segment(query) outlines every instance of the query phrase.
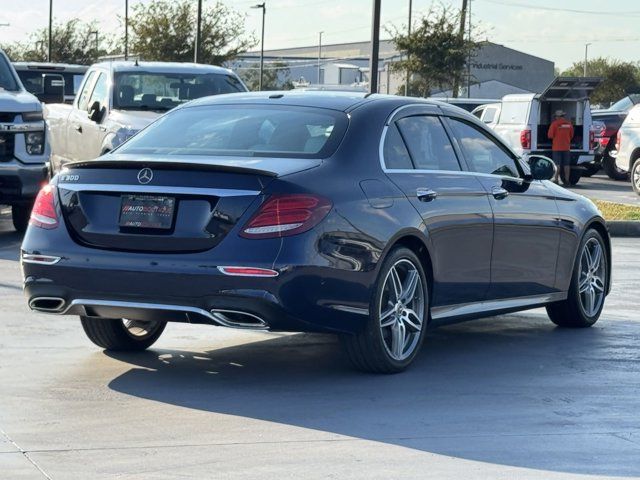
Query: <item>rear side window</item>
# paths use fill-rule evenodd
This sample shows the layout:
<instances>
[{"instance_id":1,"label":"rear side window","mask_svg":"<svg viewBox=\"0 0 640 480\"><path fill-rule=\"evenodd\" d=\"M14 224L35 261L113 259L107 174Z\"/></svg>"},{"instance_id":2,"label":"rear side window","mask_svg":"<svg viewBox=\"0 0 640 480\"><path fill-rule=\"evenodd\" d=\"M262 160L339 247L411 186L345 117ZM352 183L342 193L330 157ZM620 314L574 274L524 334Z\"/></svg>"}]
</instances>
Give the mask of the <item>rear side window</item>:
<instances>
[{"instance_id":1,"label":"rear side window","mask_svg":"<svg viewBox=\"0 0 640 480\"><path fill-rule=\"evenodd\" d=\"M142 153L169 155L200 155L323 158L332 155L345 133L348 121L345 113L326 109L289 106L252 105L245 106L229 105L210 105L177 109L164 116L127 142L119 149L119 153L137 154Z\"/></svg>"},{"instance_id":2,"label":"rear side window","mask_svg":"<svg viewBox=\"0 0 640 480\"><path fill-rule=\"evenodd\" d=\"M449 138L439 118L435 116L413 116L400 119L397 123L400 132L407 146L416 169L431 170L460 171L461 169Z\"/></svg>"},{"instance_id":3,"label":"rear side window","mask_svg":"<svg viewBox=\"0 0 640 480\"><path fill-rule=\"evenodd\" d=\"M526 124L529 106L529 102L524 101L522 102L503 102L501 106L501 110L499 122L501 124Z\"/></svg>"},{"instance_id":4,"label":"rear side window","mask_svg":"<svg viewBox=\"0 0 640 480\"><path fill-rule=\"evenodd\" d=\"M449 118L450 124L455 136L459 143L462 149L471 169L476 172L490 174L514 177L519 177L518 169L515 164L515 159L510 156L495 140L474 126L462 121L453 118Z\"/></svg>"},{"instance_id":5,"label":"rear side window","mask_svg":"<svg viewBox=\"0 0 640 480\"><path fill-rule=\"evenodd\" d=\"M409 153L395 123L389 126L387 132L385 140L383 154L386 168L391 169L413 169L413 165Z\"/></svg>"}]
</instances>

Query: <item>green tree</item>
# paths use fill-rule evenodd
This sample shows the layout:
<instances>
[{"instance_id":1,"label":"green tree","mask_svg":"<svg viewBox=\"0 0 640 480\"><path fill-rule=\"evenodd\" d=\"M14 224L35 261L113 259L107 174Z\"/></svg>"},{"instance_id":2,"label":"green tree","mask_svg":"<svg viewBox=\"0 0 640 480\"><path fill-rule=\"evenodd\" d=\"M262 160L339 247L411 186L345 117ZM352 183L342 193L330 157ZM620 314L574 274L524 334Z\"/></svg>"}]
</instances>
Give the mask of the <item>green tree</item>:
<instances>
[{"instance_id":1,"label":"green tree","mask_svg":"<svg viewBox=\"0 0 640 480\"><path fill-rule=\"evenodd\" d=\"M290 70L286 63L278 61L270 64L265 64L263 75L263 90L288 90L294 88L290 78ZM250 90L255 91L259 90L259 78L260 74L259 67L259 63L253 63L240 68L236 71Z\"/></svg>"},{"instance_id":2,"label":"green tree","mask_svg":"<svg viewBox=\"0 0 640 480\"><path fill-rule=\"evenodd\" d=\"M598 104L606 106L616 101L625 96L629 93L637 91L640 87L640 69L637 64L629 62L624 62L603 57L598 57L587 62L587 73L589 77L601 77L604 79L602 84L594 91L590 98L591 104ZM584 61L573 63L571 67L561 73L564 76L574 76L581 77L584 73Z\"/></svg>"},{"instance_id":3,"label":"green tree","mask_svg":"<svg viewBox=\"0 0 640 480\"><path fill-rule=\"evenodd\" d=\"M129 21L131 35L129 51L146 60L169 61L193 61L195 45L197 14L193 0L153 0L148 3L139 3L134 6ZM255 45L255 39L245 34L243 15L219 2L203 6L201 29L201 63L222 64Z\"/></svg>"},{"instance_id":4,"label":"green tree","mask_svg":"<svg viewBox=\"0 0 640 480\"><path fill-rule=\"evenodd\" d=\"M52 26L52 47L51 62L86 64L94 63L99 57L110 53L112 46L99 38L100 30L96 22L84 23L77 19L73 19L65 23L57 23ZM12 61L47 61L48 39L48 28L41 28L31 34L26 42L16 42L2 47ZM96 32L98 32L98 44L96 44Z\"/></svg>"},{"instance_id":5,"label":"green tree","mask_svg":"<svg viewBox=\"0 0 640 480\"><path fill-rule=\"evenodd\" d=\"M392 71L402 73L405 77L408 71L412 76L409 88L409 95L429 96L434 88L445 89L450 88L455 84L461 84L466 75L466 66L468 59L478 47L477 43L459 35L460 22L460 12L450 7L441 6L432 9L413 26L410 36L394 27L389 32L398 51L404 52L404 58L392 64ZM404 83L398 92L404 94Z\"/></svg>"}]
</instances>

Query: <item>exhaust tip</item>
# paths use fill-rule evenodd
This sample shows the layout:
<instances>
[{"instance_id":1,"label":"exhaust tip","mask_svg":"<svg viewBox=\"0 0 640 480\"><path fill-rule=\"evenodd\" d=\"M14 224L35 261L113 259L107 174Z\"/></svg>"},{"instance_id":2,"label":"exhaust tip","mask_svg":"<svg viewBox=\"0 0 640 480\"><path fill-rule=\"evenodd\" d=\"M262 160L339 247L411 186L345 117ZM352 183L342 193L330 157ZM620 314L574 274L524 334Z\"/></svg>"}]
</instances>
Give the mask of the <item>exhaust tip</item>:
<instances>
[{"instance_id":1,"label":"exhaust tip","mask_svg":"<svg viewBox=\"0 0 640 480\"><path fill-rule=\"evenodd\" d=\"M35 297L29 301L29 307L33 310L51 313L61 312L65 306L66 302L63 298L57 297Z\"/></svg>"},{"instance_id":2,"label":"exhaust tip","mask_svg":"<svg viewBox=\"0 0 640 480\"><path fill-rule=\"evenodd\" d=\"M223 326L235 328L256 329L267 329L268 325L267 322L255 314L241 311L222 309L212 309L211 312L212 316Z\"/></svg>"}]
</instances>

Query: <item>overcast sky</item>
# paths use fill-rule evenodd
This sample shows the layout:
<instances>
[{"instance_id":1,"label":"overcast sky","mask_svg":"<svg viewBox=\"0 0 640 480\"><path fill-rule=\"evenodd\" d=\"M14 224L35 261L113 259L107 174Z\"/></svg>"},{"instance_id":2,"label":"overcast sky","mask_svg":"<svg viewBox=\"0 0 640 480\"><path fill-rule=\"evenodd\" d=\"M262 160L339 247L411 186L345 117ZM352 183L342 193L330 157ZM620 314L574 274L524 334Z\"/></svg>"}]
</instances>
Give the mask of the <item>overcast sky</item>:
<instances>
[{"instance_id":1,"label":"overcast sky","mask_svg":"<svg viewBox=\"0 0 640 480\"><path fill-rule=\"evenodd\" d=\"M631 61L640 60L640 0L471 0L472 22L478 23L488 40L554 61L561 69L584 57L585 43L590 43L589 56L604 56ZM337 43L370 39L371 0L266 0L267 14L265 33L265 49L317 45L319 31L324 30L323 43ZM0 0L0 22L11 25L0 27L0 43L26 39L31 31L47 25L49 0ZM76 17L85 21L97 19L105 35L114 34L119 27L117 16L124 14L124 0L53 0L55 21L65 21ZM382 24L400 27L407 24L408 0L383 0ZM258 0L224 0L226 4L247 15L246 20L247 31L252 32L259 38L261 17L260 10L250 9ZM414 18L426 12L433 2L429 0L413 0ZM443 4L459 6L462 0L443 0ZM129 0L130 7L135 4L150 0Z\"/></svg>"}]
</instances>

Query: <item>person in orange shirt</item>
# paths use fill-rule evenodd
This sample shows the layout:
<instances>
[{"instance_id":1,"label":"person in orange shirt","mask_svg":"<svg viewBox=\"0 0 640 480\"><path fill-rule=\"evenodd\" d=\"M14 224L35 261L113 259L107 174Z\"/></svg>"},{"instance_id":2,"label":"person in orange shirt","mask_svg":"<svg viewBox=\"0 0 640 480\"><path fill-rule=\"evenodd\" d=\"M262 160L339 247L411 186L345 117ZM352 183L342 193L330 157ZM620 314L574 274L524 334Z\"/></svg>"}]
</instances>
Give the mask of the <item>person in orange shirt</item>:
<instances>
[{"instance_id":1,"label":"person in orange shirt","mask_svg":"<svg viewBox=\"0 0 640 480\"><path fill-rule=\"evenodd\" d=\"M565 112L559 109L555 113L555 119L551 124L548 131L548 138L552 140L552 152L553 160L557 167L556 174L553 181L558 184L558 176L561 168L563 169L564 177L564 183L569 183L569 179L571 174L571 143L574 133L574 129L572 123L565 118Z\"/></svg>"}]
</instances>

